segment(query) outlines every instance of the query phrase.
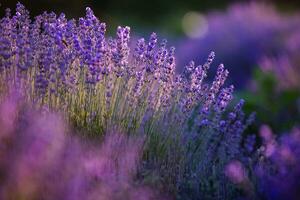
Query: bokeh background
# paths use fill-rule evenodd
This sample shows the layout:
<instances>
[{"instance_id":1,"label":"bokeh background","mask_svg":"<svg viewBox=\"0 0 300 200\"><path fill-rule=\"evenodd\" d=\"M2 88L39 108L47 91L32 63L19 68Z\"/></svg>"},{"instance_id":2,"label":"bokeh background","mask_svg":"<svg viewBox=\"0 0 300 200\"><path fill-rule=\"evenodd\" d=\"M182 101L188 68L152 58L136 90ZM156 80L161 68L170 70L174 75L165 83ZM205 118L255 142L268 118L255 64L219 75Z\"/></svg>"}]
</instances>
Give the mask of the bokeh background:
<instances>
[{"instance_id":1,"label":"bokeh background","mask_svg":"<svg viewBox=\"0 0 300 200\"><path fill-rule=\"evenodd\" d=\"M92 7L99 18L108 23L111 28L115 28L119 24L132 26L136 30L155 30L165 34L180 36L184 36L184 30L182 26L182 21L185 14L191 11L195 11L205 15L206 14L213 11L225 11L231 4L255 2L253 1L245 0L217 0L213 1L207 0L155 0L148 1L136 0L1 0L1 16L4 12L4 8L14 8L17 2L23 3L30 11L34 15L39 14L46 10L58 13L63 12L70 18L77 18L85 14L85 7ZM300 7L300 2L297 0L278 0L274 1L270 0L264 1L255 1L273 4L283 12L297 12Z\"/></svg>"}]
</instances>

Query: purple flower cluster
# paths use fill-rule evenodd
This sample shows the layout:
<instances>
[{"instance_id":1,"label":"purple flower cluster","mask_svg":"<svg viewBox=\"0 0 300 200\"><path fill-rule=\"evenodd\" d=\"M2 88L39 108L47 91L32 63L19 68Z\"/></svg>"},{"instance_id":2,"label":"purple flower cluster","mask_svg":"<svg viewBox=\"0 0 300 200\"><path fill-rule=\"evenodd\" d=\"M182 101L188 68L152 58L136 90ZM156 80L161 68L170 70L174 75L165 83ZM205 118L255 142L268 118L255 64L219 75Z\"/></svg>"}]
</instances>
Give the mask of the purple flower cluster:
<instances>
[{"instance_id":1,"label":"purple flower cluster","mask_svg":"<svg viewBox=\"0 0 300 200\"><path fill-rule=\"evenodd\" d=\"M46 12L36 17L31 22L29 13L22 4L18 3L14 16L7 8L7 15L0 20L0 35L1 45L0 58L2 90L13 87L24 93L25 98L39 105L44 105L54 109L64 110L75 120L77 125L82 126L92 120L96 120L97 127L105 131L111 126L118 126L119 121L125 121L125 129L131 130L137 129L148 116L158 116L160 111L174 115L173 119L179 119L183 125L201 101L199 121L210 123L208 117L210 112L222 113L232 98L233 86L221 89L228 75L227 71L222 64L218 68L216 76L211 86L203 82L214 58L213 51L209 56L205 64L197 66L192 62L187 66L183 73L179 75L175 73L175 47L168 48L166 39L159 43L156 33L151 34L149 40L139 39L132 53L130 51L130 27L117 27L116 38L109 38L105 37L106 25L98 20L90 8L86 8L86 16L81 18L77 21L73 19L69 20L62 14L58 15ZM183 113L184 118L177 116ZM168 124L175 123L171 119Z\"/></svg>"},{"instance_id":2,"label":"purple flower cluster","mask_svg":"<svg viewBox=\"0 0 300 200\"><path fill-rule=\"evenodd\" d=\"M78 20L68 20L64 14L46 13L37 16L31 21L27 10L19 3L13 16L8 9L6 16L0 20L0 61L0 97L12 90L16 90L26 102L34 108L61 112L71 125L80 132L102 136L109 134L114 129L129 135L142 134L145 139L143 154L143 165L139 171L145 180L149 178L146 174L153 174L149 179L158 176L154 183L159 182L166 189L187 198L194 198L210 196L206 199L215 199L221 196L230 199L234 197L234 189L228 182L223 173L223 169L230 160L243 160L243 164L248 162L242 147L243 141L242 133L253 120L253 115L247 118L242 110L244 102L242 99L231 112L227 108L233 98L233 86L223 87L229 73L221 63L211 85L205 80L215 56L212 51L203 65L199 65L192 61L187 65L181 74L175 73L176 63L174 47L168 47L166 40L159 41L156 34L152 33L149 39L138 39L135 47L130 49L130 27L118 27L115 38L105 37L106 25L98 20L90 8L86 8L86 15ZM41 138L57 152L61 152L63 137L56 145L51 145L53 141ZM37 144L37 148L41 148L41 158L49 154L43 155L43 145ZM101 166L99 170L109 170L110 166ZM39 121L36 121L38 128L33 128L35 133L39 131ZM55 153L54 160L61 157ZM118 166L127 161L121 160ZM51 133L46 130L45 137ZM114 170L108 173L120 173ZM35 149L35 144L28 142ZM82 187L79 182L75 187ZM42 173L42 178L47 175L52 176ZM226 189L232 193L227 194ZM62 167L70 167L63 164ZM53 161L51 156L51 167Z\"/></svg>"},{"instance_id":3,"label":"purple flower cluster","mask_svg":"<svg viewBox=\"0 0 300 200\"><path fill-rule=\"evenodd\" d=\"M186 162L186 173L183 178L183 182L180 189L184 195L183 199L188 198L193 199L197 197L201 197L205 199L215 199L219 197L223 199L234 199L242 195L238 192L238 188L231 184L225 176L229 174L234 181L235 182L243 182L243 177L239 177L239 174L245 173L245 181L247 172L252 169L252 162L251 160L253 156L249 150L254 150L255 142L243 137L243 133L247 126L253 122L254 118L254 114L253 114L246 118L242 110L245 101L241 99L232 112L226 113L226 117L221 117L220 113L222 113L221 106L214 114L214 120L212 121L205 119L201 121L202 127L194 133L190 135L192 138L188 142L187 146L188 150ZM231 168L235 168L234 166L230 168L230 162L239 160L241 165L245 165L245 172L238 171L236 175ZM221 99L224 99L228 91L233 89L229 87L220 92ZM224 170L227 171L224 175ZM228 98L232 98L230 95ZM220 102L221 100L216 101Z\"/></svg>"}]
</instances>

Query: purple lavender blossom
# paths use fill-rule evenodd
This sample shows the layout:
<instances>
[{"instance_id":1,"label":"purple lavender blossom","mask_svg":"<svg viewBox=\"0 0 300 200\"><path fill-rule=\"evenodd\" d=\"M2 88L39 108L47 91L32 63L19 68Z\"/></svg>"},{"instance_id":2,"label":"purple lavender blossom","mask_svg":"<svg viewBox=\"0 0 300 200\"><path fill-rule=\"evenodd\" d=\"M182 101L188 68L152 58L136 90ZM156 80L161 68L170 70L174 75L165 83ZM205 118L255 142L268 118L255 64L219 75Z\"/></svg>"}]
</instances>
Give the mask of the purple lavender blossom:
<instances>
[{"instance_id":1,"label":"purple lavender blossom","mask_svg":"<svg viewBox=\"0 0 300 200\"><path fill-rule=\"evenodd\" d=\"M17 176L8 179L8 187L3 193L15 193L12 186L16 183L25 184L28 180L32 188L18 185L16 195L27 198L40 197L40 186L50 191L48 198L62 199L66 193L69 199L93 198L100 195L105 199L118 199L127 191L130 198L134 175L141 176L142 181L150 180L152 186L162 185L163 190L191 198L206 197L212 199L222 196L226 199L236 197L236 190L225 177L223 172L226 165L232 160L245 160L242 148L243 138L242 134L254 117L247 119L242 109L244 101L240 101L232 111L228 111L228 106L233 97L233 86L224 87L228 73L223 64L219 65L215 78L210 85L206 80L208 71L211 67L216 53L211 52L203 65L191 61L182 74L176 74L175 48L167 46L167 40L160 40L156 34L152 33L148 41L140 39L132 50L130 44L130 28L118 26L116 37L105 37L106 25L98 19L90 8L86 8L86 15L78 20L68 20L64 14L44 13L35 17L34 21L30 21L28 11L18 3L17 13L12 16L8 13L0 22L0 40L4 42L0 44L0 101L10 90L16 90L27 105L34 110L43 111L44 117L37 116L36 123L26 116L20 120L23 129L14 130L10 123L4 120L5 130L18 134L25 132L17 146L24 150L20 152L20 166L17 158L13 169ZM124 136L141 137L145 140L141 156L137 155L139 144L124 138L129 144L128 149L123 139L117 138L108 141L103 150L105 155L96 157L93 151L80 145L73 145L73 140L64 134L63 119L67 120L67 125L92 138L104 139L116 130L122 132ZM46 115L52 112L60 112L63 116L62 120ZM34 160L33 152L40 152L32 164L28 160ZM141 167L135 165L143 156L143 163ZM60 176L64 180L57 185L52 182L56 183ZM52 177L50 182L44 181L45 177ZM48 128L53 125L55 134ZM40 172L32 176L32 170ZM74 170L70 170L70 164L75 166ZM116 187L121 193L112 191ZM40 131L45 135L35 135ZM8 112L14 112L14 106ZM15 119L13 113L9 118Z\"/></svg>"}]
</instances>

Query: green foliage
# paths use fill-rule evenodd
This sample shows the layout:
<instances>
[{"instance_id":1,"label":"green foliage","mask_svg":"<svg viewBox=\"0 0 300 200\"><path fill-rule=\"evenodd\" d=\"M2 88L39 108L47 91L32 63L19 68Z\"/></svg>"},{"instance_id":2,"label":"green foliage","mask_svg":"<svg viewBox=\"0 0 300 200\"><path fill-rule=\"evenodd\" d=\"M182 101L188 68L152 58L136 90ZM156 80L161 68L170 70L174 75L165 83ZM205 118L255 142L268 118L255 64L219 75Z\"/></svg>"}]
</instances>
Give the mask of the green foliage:
<instances>
[{"instance_id":1,"label":"green foliage","mask_svg":"<svg viewBox=\"0 0 300 200\"><path fill-rule=\"evenodd\" d=\"M279 130L276 132L281 132L289 130L300 122L300 91L296 89L278 89L278 83L275 77L272 73L265 73L258 69L256 69L254 73L254 79L255 89L252 91L239 91L238 96L242 98L247 99L247 103L245 105L245 112L249 113L254 110L257 112L256 126L253 131L257 132L258 128L262 124L269 124L273 130Z\"/></svg>"}]
</instances>

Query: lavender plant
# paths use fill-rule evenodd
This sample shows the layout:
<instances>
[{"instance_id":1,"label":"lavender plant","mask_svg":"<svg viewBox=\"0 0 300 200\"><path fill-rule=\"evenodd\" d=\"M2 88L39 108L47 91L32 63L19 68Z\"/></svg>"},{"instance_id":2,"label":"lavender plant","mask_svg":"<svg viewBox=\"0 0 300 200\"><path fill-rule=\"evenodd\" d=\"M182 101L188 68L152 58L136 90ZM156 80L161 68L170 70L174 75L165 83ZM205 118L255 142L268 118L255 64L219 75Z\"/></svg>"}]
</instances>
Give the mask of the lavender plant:
<instances>
[{"instance_id":1,"label":"lavender plant","mask_svg":"<svg viewBox=\"0 0 300 200\"><path fill-rule=\"evenodd\" d=\"M212 51L209 55L207 61L202 65L196 65L193 61L188 64L182 74L175 74L175 64L174 47L167 47L165 39L159 42L156 34L152 33L148 41L143 38L138 40L135 48L130 49L130 27L118 27L115 38L105 37L106 25L98 20L90 8L86 8L86 16L76 20L68 20L64 14L46 13L36 16L32 22L29 13L23 5L19 3L13 16L8 8L6 14L0 21L0 88L2 96L12 90L16 90L24 100L35 108L50 111L60 111L72 126L81 132L102 137L113 131L117 130L128 135L142 135L145 139L143 151L143 163L139 170L139 175L145 182L160 183L163 188L175 193L185 199L196 199L200 198L213 199L219 198L230 199L236 196L235 188L224 178L223 169L231 159L244 159L246 163L247 157L241 150L243 143L243 132L253 119L253 114L247 119L242 111L243 99L239 102L231 112L226 109L233 98L233 86L223 87L228 74L227 70L220 64L213 82L209 84L204 80L215 56Z\"/></svg>"},{"instance_id":2,"label":"lavender plant","mask_svg":"<svg viewBox=\"0 0 300 200\"><path fill-rule=\"evenodd\" d=\"M255 140L254 134L244 138L243 133L245 129L254 119L254 113L245 119L245 115L242 111L243 101L242 99L235 107L233 111L228 113L226 117L218 122L217 126L205 124L197 134L192 136L188 143L188 146L186 164L187 172L183 178L182 199L233 199L244 196L249 196L250 194L244 192L232 184L228 183L224 170L229 163L233 160L239 160L246 166L246 170L250 172L255 161L252 158L252 154L254 150Z\"/></svg>"}]
</instances>

